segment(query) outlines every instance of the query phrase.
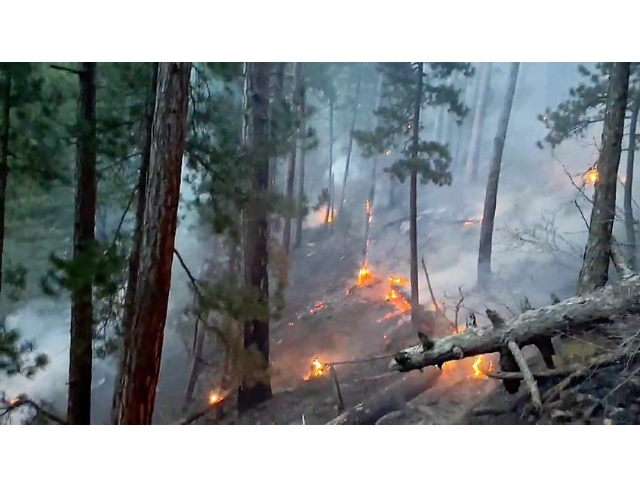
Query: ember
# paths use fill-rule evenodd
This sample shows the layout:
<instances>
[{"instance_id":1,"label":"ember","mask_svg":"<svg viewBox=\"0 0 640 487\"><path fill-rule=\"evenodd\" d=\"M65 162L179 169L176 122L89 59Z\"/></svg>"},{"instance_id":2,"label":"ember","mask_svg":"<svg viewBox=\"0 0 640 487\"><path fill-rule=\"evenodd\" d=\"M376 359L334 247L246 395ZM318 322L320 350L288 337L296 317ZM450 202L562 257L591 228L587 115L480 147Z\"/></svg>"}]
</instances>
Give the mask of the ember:
<instances>
[{"instance_id":1,"label":"ember","mask_svg":"<svg viewBox=\"0 0 640 487\"><path fill-rule=\"evenodd\" d=\"M314 307L309 310L309 314L313 314L317 312L325 307L325 303L321 301L318 301L314 306Z\"/></svg>"},{"instance_id":2,"label":"ember","mask_svg":"<svg viewBox=\"0 0 640 487\"><path fill-rule=\"evenodd\" d=\"M209 403L213 405L218 403L223 399L222 396L215 392L212 392L209 397Z\"/></svg>"},{"instance_id":3,"label":"ember","mask_svg":"<svg viewBox=\"0 0 640 487\"><path fill-rule=\"evenodd\" d=\"M596 168L593 168L588 171L585 174L583 179L584 179L585 184L595 185L599 180L599 173Z\"/></svg>"},{"instance_id":4,"label":"ember","mask_svg":"<svg viewBox=\"0 0 640 487\"><path fill-rule=\"evenodd\" d=\"M305 381L310 379L319 377L323 375L326 368L326 365L319 360L319 358L315 358L311 363L311 368L310 372L304 379Z\"/></svg>"}]
</instances>

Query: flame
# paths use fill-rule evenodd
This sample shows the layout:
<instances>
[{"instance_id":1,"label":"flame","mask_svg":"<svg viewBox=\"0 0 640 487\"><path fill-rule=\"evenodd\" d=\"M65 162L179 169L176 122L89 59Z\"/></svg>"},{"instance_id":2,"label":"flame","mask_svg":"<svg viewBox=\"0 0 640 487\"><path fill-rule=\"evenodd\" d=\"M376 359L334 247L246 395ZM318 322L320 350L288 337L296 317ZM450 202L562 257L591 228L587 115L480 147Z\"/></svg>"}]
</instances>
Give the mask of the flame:
<instances>
[{"instance_id":1,"label":"flame","mask_svg":"<svg viewBox=\"0 0 640 487\"><path fill-rule=\"evenodd\" d=\"M304 379L305 381L314 378L318 377L323 376L326 368L326 364L322 363L319 358L314 358L311 364L311 368L310 372Z\"/></svg>"},{"instance_id":2,"label":"flame","mask_svg":"<svg viewBox=\"0 0 640 487\"><path fill-rule=\"evenodd\" d=\"M398 313L410 310L411 306L409 302L405 300L403 296L398 293L392 286L405 286L408 281L406 278L399 276L389 276L389 289L384 299L387 301L393 302L396 306Z\"/></svg>"},{"instance_id":3,"label":"flame","mask_svg":"<svg viewBox=\"0 0 640 487\"><path fill-rule=\"evenodd\" d=\"M9 400L9 404L10 406L14 406L18 404L20 402L20 398L18 397L14 397Z\"/></svg>"},{"instance_id":4,"label":"flame","mask_svg":"<svg viewBox=\"0 0 640 487\"><path fill-rule=\"evenodd\" d=\"M583 177L585 184L595 185L599 180L599 173L596 168L591 169L585 173L584 177Z\"/></svg>"},{"instance_id":5,"label":"flame","mask_svg":"<svg viewBox=\"0 0 640 487\"><path fill-rule=\"evenodd\" d=\"M321 301L318 301L314 306L314 307L309 310L309 314L313 314L319 311L325 307L325 303Z\"/></svg>"},{"instance_id":6,"label":"flame","mask_svg":"<svg viewBox=\"0 0 640 487\"><path fill-rule=\"evenodd\" d=\"M213 405L219 403L223 398L221 395L215 392L211 392L209 396L209 404Z\"/></svg>"},{"instance_id":7,"label":"flame","mask_svg":"<svg viewBox=\"0 0 640 487\"><path fill-rule=\"evenodd\" d=\"M367 200L366 203L366 211L368 219L368 222L371 223L372 219L373 210L372 208L372 204L370 200Z\"/></svg>"},{"instance_id":8,"label":"flame","mask_svg":"<svg viewBox=\"0 0 640 487\"><path fill-rule=\"evenodd\" d=\"M357 286L360 287L364 286L370 283L373 277L369 268L365 265L358 271Z\"/></svg>"},{"instance_id":9,"label":"flame","mask_svg":"<svg viewBox=\"0 0 640 487\"><path fill-rule=\"evenodd\" d=\"M468 220L464 222L464 226L469 226L474 224L475 222L471 220Z\"/></svg>"},{"instance_id":10,"label":"flame","mask_svg":"<svg viewBox=\"0 0 640 487\"><path fill-rule=\"evenodd\" d=\"M330 213L327 220L328 223L333 223L334 218L333 217L333 212L330 212Z\"/></svg>"},{"instance_id":11,"label":"flame","mask_svg":"<svg viewBox=\"0 0 640 487\"><path fill-rule=\"evenodd\" d=\"M472 366L473 372L472 378L476 379L485 380L488 378L480 368L480 367L484 360L484 357L480 354L475 360ZM488 372L492 372L494 370L493 363L489 360Z\"/></svg>"}]
</instances>

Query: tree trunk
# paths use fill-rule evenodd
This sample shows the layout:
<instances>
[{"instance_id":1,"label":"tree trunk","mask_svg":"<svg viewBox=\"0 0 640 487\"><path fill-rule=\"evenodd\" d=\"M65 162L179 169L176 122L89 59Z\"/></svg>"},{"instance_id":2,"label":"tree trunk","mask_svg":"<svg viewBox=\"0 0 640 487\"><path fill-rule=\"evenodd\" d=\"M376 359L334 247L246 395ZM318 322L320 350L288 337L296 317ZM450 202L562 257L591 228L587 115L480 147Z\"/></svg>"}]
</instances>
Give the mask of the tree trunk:
<instances>
[{"instance_id":1,"label":"tree trunk","mask_svg":"<svg viewBox=\"0 0 640 487\"><path fill-rule=\"evenodd\" d=\"M269 191L269 158L265 149L268 144L269 74L269 63L246 63L246 88L245 97L250 96L252 101L245 134L245 141L256 156L256 164L252 177L252 184L255 197L249 202L246 214L246 240L244 258L245 286L254 292L260 312L255 312L254 316L244 324L244 350L256 358L250 362L257 368L244 374L238 392L238 410L243 411L255 406L271 398L272 394L269 376L269 313L268 244L269 236L267 207L260 201ZM301 78L298 66L297 84ZM302 87L297 86L297 92Z\"/></svg>"},{"instance_id":2,"label":"tree trunk","mask_svg":"<svg viewBox=\"0 0 640 487\"><path fill-rule=\"evenodd\" d=\"M478 263L477 268L477 277L479 285L487 285L491 277L492 242L493 234L502 157L517 83L520 63L512 63L509 75L507 89L495 139L494 144L486 190L483 217L481 222Z\"/></svg>"},{"instance_id":3,"label":"tree trunk","mask_svg":"<svg viewBox=\"0 0 640 487\"><path fill-rule=\"evenodd\" d=\"M156 391L160 367L171 277L180 190L182 165L189 97L191 63L159 63L157 91L152 136L149 173L147 180L147 197L145 203L136 300L128 343L125 343L122 370L116 393L121 396L115 416L117 424L151 424L154 410Z\"/></svg>"},{"instance_id":4,"label":"tree trunk","mask_svg":"<svg viewBox=\"0 0 640 487\"><path fill-rule=\"evenodd\" d=\"M376 154L373 159L372 170L369 194L366 208L367 210L367 216L365 226L362 259L362 268L367 267L368 259L368 254L370 231L373 214L373 209L374 205L376 184L377 171L377 167L379 160L379 155ZM376 97L377 101L376 112L379 108L381 103L382 93L382 76L379 74L377 89L377 93ZM374 119L374 123L373 127L375 128L375 116Z\"/></svg>"},{"instance_id":5,"label":"tree trunk","mask_svg":"<svg viewBox=\"0 0 640 487\"><path fill-rule=\"evenodd\" d=\"M599 178L596 182L587 243L584 255L578 288L580 293L589 292L605 285L608 279L608 274L612 231L616 207L616 192L627 102L630 71L630 63L612 63L609 78L608 100L603 129L601 149L597 164Z\"/></svg>"},{"instance_id":6,"label":"tree trunk","mask_svg":"<svg viewBox=\"0 0 640 487\"><path fill-rule=\"evenodd\" d=\"M272 137L277 143L281 143L284 135L283 124L283 120L286 110L286 101L284 93L284 83L286 63L281 62L276 64L276 70L274 94L275 107L272 108L273 116L271 121L272 131ZM273 156L270 162L270 184L273 189L277 188L277 170L278 156Z\"/></svg>"},{"instance_id":7,"label":"tree trunk","mask_svg":"<svg viewBox=\"0 0 640 487\"><path fill-rule=\"evenodd\" d=\"M359 107L359 102L361 87L361 81L364 63L361 62L358 76L352 113L352 118L350 128L348 146L347 155L345 165L345 170L343 178L343 182L341 192L341 197L339 205L338 218L340 218L344 205L348 175L352 152L353 148L354 134L357 118Z\"/></svg>"},{"instance_id":8,"label":"tree trunk","mask_svg":"<svg viewBox=\"0 0 640 487\"><path fill-rule=\"evenodd\" d=\"M626 171L626 175L624 185L624 209L625 227L628 253L627 251L627 257L629 266L632 270L636 271L636 255L637 251L636 246L635 225L632 204L633 200L632 196L634 168L634 162L636 147L636 133L638 125L638 118L640 110L640 95L637 94L633 102L629 133Z\"/></svg>"},{"instance_id":9,"label":"tree trunk","mask_svg":"<svg viewBox=\"0 0 640 487\"><path fill-rule=\"evenodd\" d=\"M79 132L77 140L75 214L73 260L79 262L84 259L90 260L95 250L95 229L97 200L96 155L97 146L96 133L96 63L83 62L79 75L79 109L78 122ZM92 354L93 326L92 277L88 269L87 275L81 277L81 282L75 283L70 291L72 300L67 414L68 423L74 425L89 425L91 416Z\"/></svg>"},{"instance_id":10,"label":"tree trunk","mask_svg":"<svg viewBox=\"0 0 640 487\"><path fill-rule=\"evenodd\" d=\"M483 68L481 79L479 81L479 94L474 112L474 117L467 157L466 167L468 175L470 181L474 182L477 180L479 159L481 150L483 126L487 107L487 100L490 87L492 66L492 63L487 63Z\"/></svg>"},{"instance_id":11,"label":"tree trunk","mask_svg":"<svg viewBox=\"0 0 640 487\"><path fill-rule=\"evenodd\" d=\"M304 217L304 207L303 205L305 193L305 164L308 140L307 139L306 110L306 96L303 87L303 93L301 99L300 114L301 112L300 131L300 139L301 143L300 154L300 160L299 164L300 168L299 175L298 196L297 201L298 205L296 223L296 228L294 244L294 248L301 248L302 242L302 229Z\"/></svg>"},{"instance_id":12,"label":"tree trunk","mask_svg":"<svg viewBox=\"0 0 640 487\"><path fill-rule=\"evenodd\" d=\"M431 369L426 374L416 373L408 374L372 395L351 409L330 421L327 425L373 425L382 417L392 412L402 409L410 401L432 387L441 375L439 370Z\"/></svg>"},{"instance_id":13,"label":"tree trunk","mask_svg":"<svg viewBox=\"0 0 640 487\"><path fill-rule=\"evenodd\" d=\"M434 126L433 137L433 141L441 143L441 136L443 131L444 107L440 106L436 108L436 114Z\"/></svg>"},{"instance_id":14,"label":"tree trunk","mask_svg":"<svg viewBox=\"0 0 640 487\"><path fill-rule=\"evenodd\" d=\"M588 294L572 297L556 304L528 311L491 329L482 329L482 333L470 328L461 333L434 340L432 347L418 345L398 352L389 365L391 369L405 372L430 366L440 366L446 362L473 356L501 351L508 341L513 341L521 348L528 345L534 345L542 339L560 334L569 335L578 331L583 332L590 328L610 326L614 316L640 313L640 302L637 298L640 292L640 276L634 275L628 278Z\"/></svg>"},{"instance_id":15,"label":"tree trunk","mask_svg":"<svg viewBox=\"0 0 640 487\"><path fill-rule=\"evenodd\" d=\"M412 311L411 315L412 323L417 326L419 319L418 311L419 303L418 271L417 230L417 169L412 169L410 176L410 268L411 294L411 303ZM418 158L420 122L420 114L422 102L423 88L423 63L418 63L416 93L412 126L412 146L411 153L413 158Z\"/></svg>"},{"instance_id":16,"label":"tree trunk","mask_svg":"<svg viewBox=\"0 0 640 487\"><path fill-rule=\"evenodd\" d=\"M142 153L137 186L137 204L135 218L135 226L133 236L132 247L129 259L128 277L121 328L123 335L123 343L119 352L121 365L118 370L118 374L122 373L123 369L124 349L129 349L131 345L129 342L131 326L133 318L137 296L137 287L143 231L145 206L147 195L146 189L150 163L153 124L158 76L158 63L152 63L150 83L147 95L147 105L145 111L145 119L142 146ZM121 392L118 388L114 394L111 414L112 423L116 424ZM120 376L116 380L117 385L120 381Z\"/></svg>"},{"instance_id":17,"label":"tree trunk","mask_svg":"<svg viewBox=\"0 0 640 487\"><path fill-rule=\"evenodd\" d=\"M10 135L11 99L12 81L11 70L10 66L6 66L4 72L5 80L3 98L2 131L0 142L0 293L1 293L3 281L3 261L5 234L6 193L9 171L9 139Z\"/></svg>"},{"instance_id":18,"label":"tree trunk","mask_svg":"<svg viewBox=\"0 0 640 487\"><path fill-rule=\"evenodd\" d=\"M329 178L328 182L329 198L324 220L325 226L329 227L331 223L330 218L333 214L333 203L334 199L333 190L333 159L334 137L334 102L333 98L330 98L329 103Z\"/></svg>"},{"instance_id":19,"label":"tree trunk","mask_svg":"<svg viewBox=\"0 0 640 487\"><path fill-rule=\"evenodd\" d=\"M302 89L302 63L297 62L294 67L294 81L293 106L297 128L292 137L291 151L287 176L286 195L291 203L294 199L296 161L298 147L298 140L300 135L299 123L300 97ZM292 217L286 216L283 237L283 246L287 254L290 254L291 244L291 235Z\"/></svg>"}]
</instances>

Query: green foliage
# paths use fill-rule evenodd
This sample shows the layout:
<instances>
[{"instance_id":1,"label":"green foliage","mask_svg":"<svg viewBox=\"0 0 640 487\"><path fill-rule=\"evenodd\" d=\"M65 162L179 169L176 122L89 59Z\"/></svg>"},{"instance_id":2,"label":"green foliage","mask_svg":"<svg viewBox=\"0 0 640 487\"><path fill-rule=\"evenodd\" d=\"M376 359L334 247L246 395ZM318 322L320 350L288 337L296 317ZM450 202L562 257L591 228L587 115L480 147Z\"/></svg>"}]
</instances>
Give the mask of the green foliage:
<instances>
[{"instance_id":1,"label":"green foliage","mask_svg":"<svg viewBox=\"0 0 640 487\"><path fill-rule=\"evenodd\" d=\"M548 109L537 118L544 124L548 131L543 141L536 142L539 148L543 148L545 143L554 148L566 140L576 137L583 137L591 124L603 121L608 95L609 71L611 63L597 63L592 70L580 64L578 70L584 81L569 90L569 99L561 103L554 109ZM632 72L630 80L629 104L628 111L634 98L639 95L640 85L640 63L632 63Z\"/></svg>"},{"instance_id":2,"label":"green foliage","mask_svg":"<svg viewBox=\"0 0 640 487\"><path fill-rule=\"evenodd\" d=\"M8 329L4 320L0 321L0 372L9 376L20 374L29 378L34 376L36 372L45 367L48 363L48 357L44 354L34 354L35 346L35 342L27 340L22 340L19 331L15 329Z\"/></svg>"},{"instance_id":3,"label":"green foliage","mask_svg":"<svg viewBox=\"0 0 640 487\"><path fill-rule=\"evenodd\" d=\"M417 145L413 145L413 121L418 89L418 66L414 63L379 63L379 69L383 77L382 103L376 112L377 125L372 131L358 131L354 134L366 158L385 153L396 148L403 156L384 170L402 182L414 169L419 175L422 183L432 182L438 185L446 185L452 183L449 168L451 158L447 147L436 142L419 140ZM459 124L468 113L468 109L461 101L461 90L452 83L453 74L459 73L466 77L472 76L475 70L467 63L423 63L421 107L447 105L448 112L456 116Z\"/></svg>"}]
</instances>

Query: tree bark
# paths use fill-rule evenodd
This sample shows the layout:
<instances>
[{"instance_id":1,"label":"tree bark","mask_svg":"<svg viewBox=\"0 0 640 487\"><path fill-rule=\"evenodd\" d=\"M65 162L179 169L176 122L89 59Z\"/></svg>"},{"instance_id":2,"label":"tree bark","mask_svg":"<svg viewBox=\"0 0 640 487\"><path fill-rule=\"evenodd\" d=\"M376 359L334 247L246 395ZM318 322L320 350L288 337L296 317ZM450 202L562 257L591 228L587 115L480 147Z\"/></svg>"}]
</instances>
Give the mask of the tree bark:
<instances>
[{"instance_id":1,"label":"tree bark","mask_svg":"<svg viewBox=\"0 0 640 487\"><path fill-rule=\"evenodd\" d=\"M339 219L342 212L344 204L346 192L346 186L348 179L348 175L352 152L353 148L354 134L357 118L359 106L359 102L361 87L361 83L364 63L361 63L360 66L355 93L349 136L347 155L345 165L345 170L343 178L343 182L341 192L341 197L339 206L338 217Z\"/></svg>"},{"instance_id":2,"label":"tree bark","mask_svg":"<svg viewBox=\"0 0 640 487\"><path fill-rule=\"evenodd\" d=\"M632 270L636 271L636 254L637 252L636 245L635 224L632 205L633 200L632 195L633 190L634 162L636 147L636 135L638 124L638 118L640 111L640 94L637 93L633 101L629 132L626 168L626 175L624 185L624 210L625 226L627 245L627 258L629 266Z\"/></svg>"},{"instance_id":3,"label":"tree bark","mask_svg":"<svg viewBox=\"0 0 640 487\"><path fill-rule=\"evenodd\" d=\"M79 113L78 118L79 132L77 140L75 210L73 259L76 263L86 258L88 262L95 251L95 232L97 197L96 158L97 143L96 136L96 63L84 62L79 73ZM91 270L87 270L87 275L81 277L82 282L75 283L71 290L71 319L67 419L70 425L90 425L91 414L92 356L93 324L92 278L90 274Z\"/></svg>"},{"instance_id":4,"label":"tree bark","mask_svg":"<svg viewBox=\"0 0 640 487\"><path fill-rule=\"evenodd\" d=\"M376 154L373 159L370 186L368 200L366 208L367 210L367 216L365 224L364 240L363 244L362 261L362 268L367 267L369 242L375 196L377 170L377 166L379 161L379 155ZM376 97L377 101L376 112L379 108L381 103L382 93L382 77L380 74L378 78L377 93ZM374 119L374 129L375 127L375 117Z\"/></svg>"},{"instance_id":5,"label":"tree bark","mask_svg":"<svg viewBox=\"0 0 640 487\"><path fill-rule=\"evenodd\" d=\"M492 63L487 63L483 70L479 88L479 95L474 113L474 117L467 157L466 167L468 175L470 181L474 182L477 181L479 160L481 149L483 128L484 124L487 106L487 102L491 81Z\"/></svg>"},{"instance_id":6,"label":"tree bark","mask_svg":"<svg viewBox=\"0 0 640 487\"><path fill-rule=\"evenodd\" d=\"M327 227L330 225L330 218L333 214L333 203L334 199L333 190L333 167L334 129L334 102L333 98L330 98L329 103L329 179L328 184L329 196L329 200L326 211L324 222Z\"/></svg>"},{"instance_id":7,"label":"tree bark","mask_svg":"<svg viewBox=\"0 0 640 487\"><path fill-rule=\"evenodd\" d=\"M121 376L115 392L121 396L115 416L117 424L151 424L153 415L162 350L170 287L181 179L182 160L185 140L189 95L191 63L159 63L157 91L152 136L149 173L147 180L147 196L145 204L136 299L130 333L130 340L125 345Z\"/></svg>"},{"instance_id":8,"label":"tree bark","mask_svg":"<svg viewBox=\"0 0 640 487\"><path fill-rule=\"evenodd\" d=\"M463 333L452 335L435 341L432 347L426 348L421 345L414 346L397 353L389 365L391 369L403 372L435 365L440 366L446 362L473 356L501 351L511 339L521 348L527 345L535 345L540 339L558 334L569 334L579 331L585 331L591 327L609 326L615 317L640 312L640 302L637 297L640 292L640 276L635 275L590 293L569 298L556 304L528 311L503 323L500 327L480 330L469 328Z\"/></svg>"},{"instance_id":9,"label":"tree bark","mask_svg":"<svg viewBox=\"0 0 640 487\"><path fill-rule=\"evenodd\" d=\"M305 166L308 140L307 139L306 110L306 96L303 79L303 87L301 99L300 112L301 119L300 122L300 141L301 145L300 150L300 160L299 164L300 168L299 174L298 195L297 201L298 205L296 223L296 229L294 243L294 248L300 248L302 244L302 229L304 217L304 209L303 204L305 192Z\"/></svg>"},{"instance_id":10,"label":"tree bark","mask_svg":"<svg viewBox=\"0 0 640 487\"><path fill-rule=\"evenodd\" d=\"M244 256L245 286L254 291L260 311L244 324L244 350L256 357L256 369L244 374L238 392L238 410L243 411L253 407L271 398L272 394L269 375L269 282L268 267L269 261L268 246L269 236L267 208L262 201L269 189L269 157L265 149L268 143L269 79L269 63L246 63L246 90L245 97L250 96L252 101L245 134L245 141L255 156L256 165L252 175L252 184L254 196L248 204L246 215L246 240ZM297 67L298 84L301 81L300 68Z\"/></svg>"},{"instance_id":11,"label":"tree bark","mask_svg":"<svg viewBox=\"0 0 640 487\"><path fill-rule=\"evenodd\" d=\"M603 129L601 149L597 164L599 178L595 185L593 205L591 214L588 238L581 269L578 288L580 293L589 292L605 285L608 279L608 274L611 244L611 238L616 206L616 192L627 102L630 71L630 63L612 63L609 78L608 100Z\"/></svg>"},{"instance_id":12,"label":"tree bark","mask_svg":"<svg viewBox=\"0 0 640 487\"><path fill-rule=\"evenodd\" d=\"M11 101L12 81L11 67L9 65L4 68L4 76L5 78L3 98L2 129L0 143L0 293L2 289L4 268L3 263L5 232L6 194L9 172L9 146L12 99Z\"/></svg>"},{"instance_id":13,"label":"tree bark","mask_svg":"<svg viewBox=\"0 0 640 487\"><path fill-rule=\"evenodd\" d=\"M416 327L419 320L417 311L419 304L418 271L417 228L417 169L413 168L410 175L410 270L411 292L412 322ZM422 102L423 88L423 63L418 63L417 78L412 130L412 147L411 152L413 159L418 157L420 114Z\"/></svg>"},{"instance_id":14,"label":"tree bark","mask_svg":"<svg viewBox=\"0 0 640 487\"><path fill-rule=\"evenodd\" d=\"M147 95L147 105L145 111L145 119L142 146L142 152L137 185L137 204L135 218L135 224L131 251L129 259L128 277L121 328L123 336L123 343L120 350L120 359L121 365L118 370L119 375L123 370L124 349L130 348L130 334L137 297L137 286L140 263L140 254L142 245L145 205L147 194L147 178L149 173L153 125L158 75L158 63L152 63L150 83ZM111 414L112 423L116 424L121 390L117 389L114 395ZM121 378L118 376L115 384L119 384Z\"/></svg>"},{"instance_id":15,"label":"tree bark","mask_svg":"<svg viewBox=\"0 0 640 487\"><path fill-rule=\"evenodd\" d=\"M300 136L300 131L299 127L300 121L299 115L300 105L300 98L302 87L302 63L297 62L294 66L294 81L293 104L293 108L295 112L296 122L298 126L292 138L291 150L287 177L286 194L289 201L293 201L294 197L295 182L296 160L298 148L298 140ZM288 215L285 220L283 239L283 247L288 255L291 249L291 234L292 218Z\"/></svg>"},{"instance_id":16,"label":"tree bark","mask_svg":"<svg viewBox=\"0 0 640 487\"><path fill-rule=\"evenodd\" d=\"M477 277L479 285L487 285L491 277L492 238L493 234L502 157L517 83L520 63L512 63L509 75L507 89L494 143L486 189L483 216L481 223L478 261L477 270Z\"/></svg>"},{"instance_id":17,"label":"tree bark","mask_svg":"<svg viewBox=\"0 0 640 487\"><path fill-rule=\"evenodd\" d=\"M434 386L441 374L440 370L432 369L423 374L415 372L405 376L379 391L349 410L330 421L327 425L374 425L377 420L390 413L401 409L410 401Z\"/></svg>"}]
</instances>

